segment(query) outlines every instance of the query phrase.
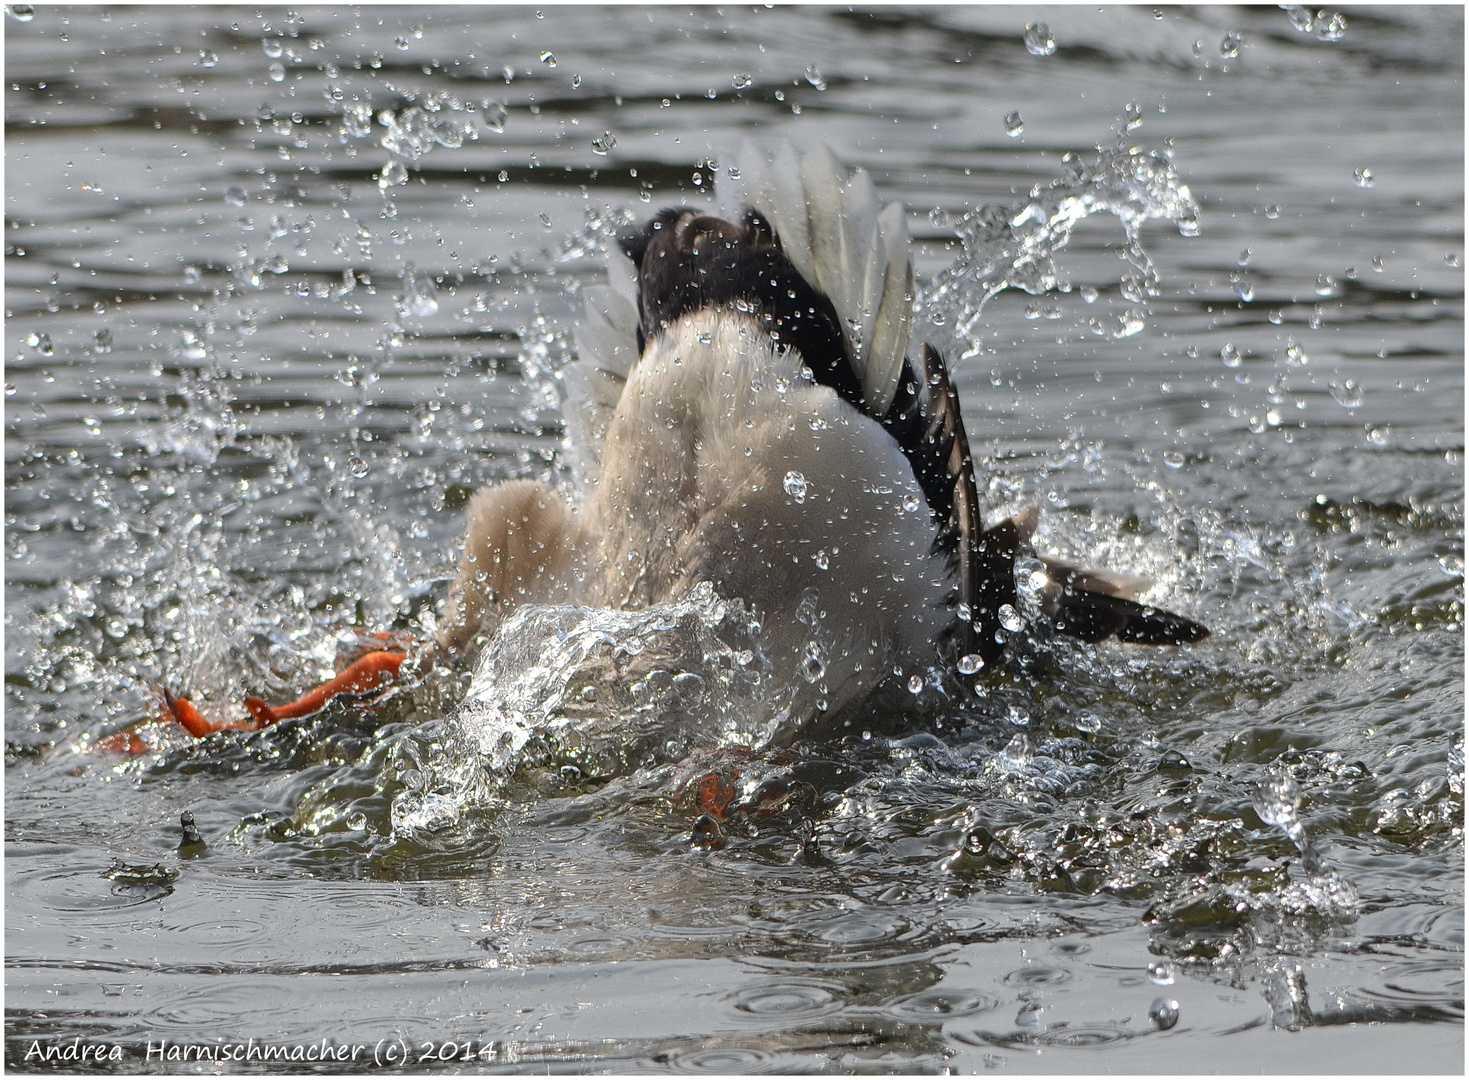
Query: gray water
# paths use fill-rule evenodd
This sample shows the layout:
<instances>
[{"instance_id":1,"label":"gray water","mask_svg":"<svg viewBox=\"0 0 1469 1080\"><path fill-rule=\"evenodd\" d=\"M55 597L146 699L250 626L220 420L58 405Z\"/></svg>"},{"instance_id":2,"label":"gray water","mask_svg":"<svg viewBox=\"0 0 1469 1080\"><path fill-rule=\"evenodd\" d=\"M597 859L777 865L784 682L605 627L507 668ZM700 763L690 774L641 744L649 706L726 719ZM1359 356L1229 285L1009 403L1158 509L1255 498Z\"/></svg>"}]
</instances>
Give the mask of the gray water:
<instances>
[{"instance_id":1,"label":"gray water","mask_svg":"<svg viewBox=\"0 0 1469 1080\"><path fill-rule=\"evenodd\" d=\"M53 1058L49 1068L208 1070L148 1056L149 1045L340 1047L343 1061L222 1067L362 1070L375 1055L414 1070L716 1072L1460 1072L1463 1042L1463 12L1457 8L1351 8L1343 24L1314 10L1128 9L11 8L6 33L6 1064L36 1070L67 1046L120 1055L99 1066ZM969 691L944 675L878 697L852 727L786 755L718 745L586 761L549 742L508 762L482 761L455 722L455 687L428 685L258 732L190 740L158 728L156 752L125 760L93 749L97 738L155 715L160 684L220 711L253 692L281 701L327 675L360 628L424 636L441 607L467 492L508 476L566 477L557 383L581 286L597 279L608 230L669 203L705 199L744 137L827 144L910 210L928 337L949 355L992 513L1039 501L1044 550L1155 578L1157 602L1208 623L1215 636L1183 651L1036 640ZM1019 209L1107 153L1135 148L1171 166L1199 208L1197 228L1164 218L1139 225L1136 249L1112 212L1086 217L1045 273L980 304L980 208ZM710 833L687 790L706 773L793 793ZM1024 32L1046 22L1056 49L1033 55ZM206 842L179 850L185 810Z\"/></svg>"}]
</instances>

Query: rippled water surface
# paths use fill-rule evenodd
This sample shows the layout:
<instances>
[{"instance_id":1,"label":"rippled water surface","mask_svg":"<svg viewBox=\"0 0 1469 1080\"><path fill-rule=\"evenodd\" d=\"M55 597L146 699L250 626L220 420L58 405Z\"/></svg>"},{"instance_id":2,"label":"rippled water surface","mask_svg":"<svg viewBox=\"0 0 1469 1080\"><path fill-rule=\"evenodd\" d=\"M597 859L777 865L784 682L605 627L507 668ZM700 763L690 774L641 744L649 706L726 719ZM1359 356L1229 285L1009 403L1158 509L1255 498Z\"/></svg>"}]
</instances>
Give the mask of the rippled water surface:
<instances>
[{"instance_id":1,"label":"rippled water surface","mask_svg":"<svg viewBox=\"0 0 1469 1080\"><path fill-rule=\"evenodd\" d=\"M31 8L11 5L6 18L6 1062L37 1069L45 1046L120 1045L132 1071L152 1043L404 1046L414 1067L524 1071L1460 1071L1463 1063L1463 21L1461 9L1111 9ZM278 701L327 676L361 631L423 637L440 615L468 492L509 476L571 482L558 374L574 351L569 328L613 229L665 204L716 198L742 139L826 143L908 208L922 293L920 331L950 356L990 514L1038 501L1043 551L1153 578L1155 601L1208 623L1212 639L1177 651L1030 639L973 688L944 672L907 672L836 732L772 750L750 720L800 685L761 667L748 612L706 592L646 615L531 608L495 641L466 711L447 677L252 734L158 735L155 752L124 760L92 744L155 713L163 685L220 714L252 692ZM1100 192L1111 162L1156 168L1158 207ZM707 792L732 800L724 821L700 818ZM187 810L205 842L180 845Z\"/></svg>"}]
</instances>

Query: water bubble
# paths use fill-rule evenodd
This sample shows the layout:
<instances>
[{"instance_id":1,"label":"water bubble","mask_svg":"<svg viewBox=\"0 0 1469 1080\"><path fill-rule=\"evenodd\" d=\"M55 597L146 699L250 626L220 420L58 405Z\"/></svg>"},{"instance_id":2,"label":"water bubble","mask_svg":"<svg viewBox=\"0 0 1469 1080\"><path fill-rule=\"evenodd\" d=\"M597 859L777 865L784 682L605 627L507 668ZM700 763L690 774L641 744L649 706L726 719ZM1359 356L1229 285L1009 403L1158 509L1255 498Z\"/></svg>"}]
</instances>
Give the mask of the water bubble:
<instances>
[{"instance_id":1,"label":"water bubble","mask_svg":"<svg viewBox=\"0 0 1469 1080\"><path fill-rule=\"evenodd\" d=\"M1340 382L1333 380L1328 383L1328 387L1333 398L1342 406L1352 411L1363 404L1364 397L1363 388L1354 379L1347 379Z\"/></svg>"},{"instance_id":2,"label":"water bubble","mask_svg":"<svg viewBox=\"0 0 1469 1080\"><path fill-rule=\"evenodd\" d=\"M348 460L347 465L348 471L353 478L361 479L367 477L371 471L370 467L360 456L353 454Z\"/></svg>"},{"instance_id":3,"label":"water bubble","mask_svg":"<svg viewBox=\"0 0 1469 1080\"><path fill-rule=\"evenodd\" d=\"M790 470L785 475L783 482L783 487L785 491L798 505L804 503L807 493L807 483L803 474L795 470Z\"/></svg>"},{"instance_id":4,"label":"water bubble","mask_svg":"<svg viewBox=\"0 0 1469 1080\"><path fill-rule=\"evenodd\" d=\"M1038 22L1029 24L1025 28L1023 40L1027 51L1036 56L1049 56L1054 54L1056 50L1056 43L1047 24Z\"/></svg>"},{"instance_id":5,"label":"water bubble","mask_svg":"<svg viewBox=\"0 0 1469 1080\"><path fill-rule=\"evenodd\" d=\"M1164 997L1159 997L1153 1001L1149 1009L1149 1017L1161 1032L1172 1029L1178 1022L1180 1006L1177 1000Z\"/></svg>"},{"instance_id":6,"label":"water bubble","mask_svg":"<svg viewBox=\"0 0 1469 1080\"><path fill-rule=\"evenodd\" d=\"M11 5L6 5L6 15L20 23L29 23L34 17L34 9L32 5L26 4L15 4Z\"/></svg>"},{"instance_id":7,"label":"water bubble","mask_svg":"<svg viewBox=\"0 0 1469 1080\"><path fill-rule=\"evenodd\" d=\"M752 85L753 81L752 77L748 73L740 72L733 75L731 79L731 84L734 89L739 90L745 89Z\"/></svg>"},{"instance_id":8,"label":"water bubble","mask_svg":"<svg viewBox=\"0 0 1469 1080\"><path fill-rule=\"evenodd\" d=\"M380 173L378 181L379 187L383 189L407 183L408 177L407 167L402 161L394 160L385 165Z\"/></svg>"},{"instance_id":9,"label":"water bubble","mask_svg":"<svg viewBox=\"0 0 1469 1080\"><path fill-rule=\"evenodd\" d=\"M810 85L819 91L823 91L827 89L827 85L822 75L817 66L813 63L807 67L805 74L806 79Z\"/></svg>"},{"instance_id":10,"label":"water bubble","mask_svg":"<svg viewBox=\"0 0 1469 1080\"><path fill-rule=\"evenodd\" d=\"M1226 343L1220 350L1220 356L1221 360L1226 367L1235 368L1241 366L1243 359L1242 355L1236 346L1231 343Z\"/></svg>"},{"instance_id":11,"label":"water bubble","mask_svg":"<svg viewBox=\"0 0 1469 1080\"><path fill-rule=\"evenodd\" d=\"M1014 111L1007 114L1004 118L1004 131L1006 136L1012 138L1017 138L1022 134L1024 127L1023 119L1018 111Z\"/></svg>"},{"instance_id":12,"label":"water bubble","mask_svg":"<svg viewBox=\"0 0 1469 1080\"><path fill-rule=\"evenodd\" d=\"M614 135L609 131L605 131L602 137L591 140L593 153L602 156L606 156L616 145L617 141Z\"/></svg>"},{"instance_id":13,"label":"water bubble","mask_svg":"<svg viewBox=\"0 0 1469 1080\"><path fill-rule=\"evenodd\" d=\"M549 51L542 51L539 55L540 62L550 68L557 67L557 60L553 53Z\"/></svg>"},{"instance_id":14,"label":"water bubble","mask_svg":"<svg viewBox=\"0 0 1469 1080\"><path fill-rule=\"evenodd\" d=\"M966 675L972 675L978 673L984 666L985 662L979 654L969 653L959 658L957 666L960 673Z\"/></svg>"},{"instance_id":15,"label":"water bubble","mask_svg":"<svg viewBox=\"0 0 1469 1080\"><path fill-rule=\"evenodd\" d=\"M1009 604L1001 604L997 615L1001 624L1007 631L1017 632L1023 629L1025 621L1015 607Z\"/></svg>"},{"instance_id":16,"label":"water bubble","mask_svg":"<svg viewBox=\"0 0 1469 1080\"><path fill-rule=\"evenodd\" d=\"M1354 178L1356 185L1360 188L1367 189L1373 187L1375 180L1373 173L1367 167L1359 167L1354 172Z\"/></svg>"},{"instance_id":17,"label":"water bubble","mask_svg":"<svg viewBox=\"0 0 1469 1080\"><path fill-rule=\"evenodd\" d=\"M1314 21L1312 12L1308 8L1298 5L1282 5L1294 29L1303 33L1308 33L1312 30Z\"/></svg>"},{"instance_id":18,"label":"water bubble","mask_svg":"<svg viewBox=\"0 0 1469 1080\"><path fill-rule=\"evenodd\" d=\"M1333 42L1341 40L1347 30L1347 21L1344 15L1340 12L1328 9L1322 9L1316 14L1315 27L1315 35L1318 40Z\"/></svg>"},{"instance_id":19,"label":"water bubble","mask_svg":"<svg viewBox=\"0 0 1469 1080\"><path fill-rule=\"evenodd\" d=\"M1231 31L1225 35L1219 46L1219 55L1224 59L1233 59L1237 57L1243 42L1242 35L1237 31Z\"/></svg>"},{"instance_id":20,"label":"water bubble","mask_svg":"<svg viewBox=\"0 0 1469 1080\"><path fill-rule=\"evenodd\" d=\"M1176 979L1171 963L1161 960L1149 962L1147 966L1148 977L1154 984L1162 986L1172 985Z\"/></svg>"}]
</instances>

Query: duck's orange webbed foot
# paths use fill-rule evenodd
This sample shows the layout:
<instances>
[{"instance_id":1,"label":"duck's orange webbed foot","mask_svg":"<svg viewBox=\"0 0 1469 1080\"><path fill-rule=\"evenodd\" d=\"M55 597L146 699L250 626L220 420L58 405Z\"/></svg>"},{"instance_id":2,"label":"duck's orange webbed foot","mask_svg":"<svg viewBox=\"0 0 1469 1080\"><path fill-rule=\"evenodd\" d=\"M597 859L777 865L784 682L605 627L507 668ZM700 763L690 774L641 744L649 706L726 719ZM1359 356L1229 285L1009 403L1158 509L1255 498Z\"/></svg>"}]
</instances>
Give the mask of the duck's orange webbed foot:
<instances>
[{"instance_id":1,"label":"duck's orange webbed foot","mask_svg":"<svg viewBox=\"0 0 1469 1080\"><path fill-rule=\"evenodd\" d=\"M362 655L335 677L292 702L272 707L259 697L252 696L244 698L244 705L254 719L248 730L258 730L283 720L307 716L322 709L333 698L342 694L369 692L380 688L384 683L396 680L407 653L403 650L375 650Z\"/></svg>"}]
</instances>

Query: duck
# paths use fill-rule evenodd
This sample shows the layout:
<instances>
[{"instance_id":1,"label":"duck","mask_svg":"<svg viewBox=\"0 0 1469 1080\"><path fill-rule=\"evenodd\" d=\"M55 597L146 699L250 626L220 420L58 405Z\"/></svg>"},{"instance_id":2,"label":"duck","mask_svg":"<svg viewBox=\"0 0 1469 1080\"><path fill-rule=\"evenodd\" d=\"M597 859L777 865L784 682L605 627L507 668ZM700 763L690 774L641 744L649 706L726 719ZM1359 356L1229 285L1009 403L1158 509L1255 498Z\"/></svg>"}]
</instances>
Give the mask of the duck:
<instances>
[{"instance_id":1,"label":"duck","mask_svg":"<svg viewBox=\"0 0 1469 1080\"><path fill-rule=\"evenodd\" d=\"M929 342L909 354L915 295L911 242L901 204L881 203L869 172L845 169L825 145L801 151L788 144L769 150L744 147L739 182L726 210L672 205L618 237L607 253L607 282L588 290L566 381L568 440L577 481L565 492L533 479L510 479L474 494L444 617L414 657L420 674L442 665L469 669L513 612L532 604L637 610L682 599L703 588L741 603L763 629L763 652L776 675L815 684L770 742L791 743L819 716L840 716L895 676L945 665L968 677L1000 664L1036 609L1050 631L1084 640L1182 646L1209 636L1201 623L1140 601L1148 580L1072 565L1036 554L1031 544L1040 516L1033 505L986 527L981 514L975 463L950 369ZM243 719L209 720L185 697L163 691L165 715L197 738L227 727L253 731L316 711L340 694L370 694L396 682L415 645L387 634L326 683L282 706L247 697ZM104 741L108 748L142 753L148 743L131 729ZM1016 564L1025 559L1028 604L1021 603Z\"/></svg>"},{"instance_id":2,"label":"duck","mask_svg":"<svg viewBox=\"0 0 1469 1080\"><path fill-rule=\"evenodd\" d=\"M946 663L968 676L1000 661L1021 626L1016 560L1036 557L1030 545L1039 517L1033 506L985 528L960 401L946 363L930 343L908 356L915 295L911 242L900 203L881 204L869 172L847 171L825 145L802 152L787 144L772 151L744 150L735 213L672 205L620 237L608 253L608 283L589 291L568 369L568 428L578 461L578 482L569 499L540 481L517 479L482 490L471 500L463 551L430 657L472 658L516 609L527 604L571 604L630 610L681 599L702 583L754 613L765 630L767 655L776 672L808 671L815 651L823 678L814 710L837 716L896 674ZM1083 640L1175 645L1200 641L1209 631L1193 620L1139 601L1148 581L1043 559L1026 581L1050 629ZM787 728L798 735L808 715Z\"/></svg>"}]
</instances>

